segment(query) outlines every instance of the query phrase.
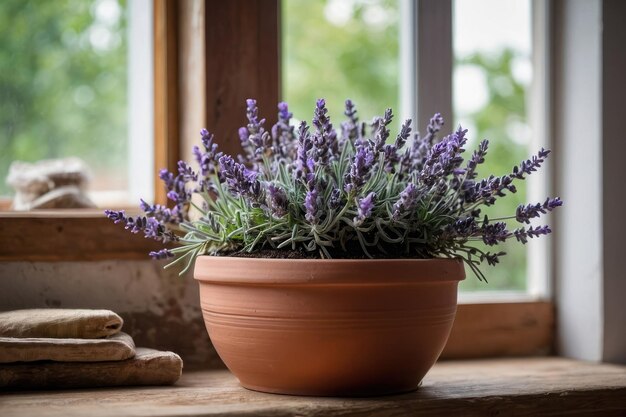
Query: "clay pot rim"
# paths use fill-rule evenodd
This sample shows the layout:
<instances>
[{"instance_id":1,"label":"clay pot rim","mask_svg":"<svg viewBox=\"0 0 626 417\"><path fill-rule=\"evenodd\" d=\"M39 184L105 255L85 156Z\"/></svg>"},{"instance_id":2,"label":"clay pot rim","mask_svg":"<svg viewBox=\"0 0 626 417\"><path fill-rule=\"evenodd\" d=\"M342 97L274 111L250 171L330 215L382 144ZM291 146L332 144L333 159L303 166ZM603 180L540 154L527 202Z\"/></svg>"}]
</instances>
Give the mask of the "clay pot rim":
<instances>
[{"instance_id":1,"label":"clay pot rim","mask_svg":"<svg viewBox=\"0 0 626 417\"><path fill-rule=\"evenodd\" d=\"M311 285L328 284L374 285L409 284L439 283L465 280L465 272L462 259L445 258L419 259L289 259L229 257L202 255L195 260L194 277L197 281L230 284L254 284L258 285L275 284L307 284Z\"/></svg>"}]
</instances>

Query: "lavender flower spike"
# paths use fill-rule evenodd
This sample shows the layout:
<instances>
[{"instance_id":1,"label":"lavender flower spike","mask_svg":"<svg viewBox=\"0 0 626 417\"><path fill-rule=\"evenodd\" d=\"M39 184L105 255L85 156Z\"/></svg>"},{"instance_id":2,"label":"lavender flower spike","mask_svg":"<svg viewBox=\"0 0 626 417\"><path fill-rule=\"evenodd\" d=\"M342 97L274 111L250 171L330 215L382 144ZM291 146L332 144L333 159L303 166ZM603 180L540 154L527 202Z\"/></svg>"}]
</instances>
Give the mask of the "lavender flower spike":
<instances>
[{"instance_id":1,"label":"lavender flower spike","mask_svg":"<svg viewBox=\"0 0 626 417\"><path fill-rule=\"evenodd\" d=\"M317 211L318 207L317 202L318 195L317 190L314 188L306 193L304 205L306 213L305 216L306 220L312 224L316 224L318 219L318 215Z\"/></svg>"},{"instance_id":2,"label":"lavender flower spike","mask_svg":"<svg viewBox=\"0 0 626 417\"><path fill-rule=\"evenodd\" d=\"M149 254L150 257L156 260L160 260L174 257L174 256L173 252L167 249L162 249L158 251L151 251Z\"/></svg>"},{"instance_id":3,"label":"lavender flower spike","mask_svg":"<svg viewBox=\"0 0 626 417\"><path fill-rule=\"evenodd\" d=\"M367 196L363 198L358 201L357 210L357 216L352 221L357 225L361 225L366 218L370 217L371 213L375 206L374 202L376 197L376 193L370 192Z\"/></svg>"},{"instance_id":4,"label":"lavender flower spike","mask_svg":"<svg viewBox=\"0 0 626 417\"><path fill-rule=\"evenodd\" d=\"M328 161L338 154L338 145L337 136L329 117L325 101L324 99L318 99L312 122L316 129L316 131L313 135L313 141L314 147L313 152L316 162L320 162L323 166L327 165Z\"/></svg>"},{"instance_id":5,"label":"lavender flower spike","mask_svg":"<svg viewBox=\"0 0 626 417\"><path fill-rule=\"evenodd\" d=\"M349 193L358 191L361 186L367 181L370 168L374 162L375 157L372 151L369 147L360 147L354 156L353 161L346 176L346 179L344 187L345 191Z\"/></svg>"},{"instance_id":6,"label":"lavender flower spike","mask_svg":"<svg viewBox=\"0 0 626 417\"><path fill-rule=\"evenodd\" d=\"M558 197L553 199L547 198L543 204L539 203L534 204L522 205L518 206L515 217L518 222L530 224L530 219L538 217L542 214L549 212L558 207L562 205L562 201Z\"/></svg>"},{"instance_id":7,"label":"lavender flower spike","mask_svg":"<svg viewBox=\"0 0 626 417\"><path fill-rule=\"evenodd\" d=\"M273 184L269 184L267 190L267 204L270 211L274 217L279 218L284 216L287 212L288 203L288 199L286 194L284 190L280 187Z\"/></svg>"},{"instance_id":8,"label":"lavender flower spike","mask_svg":"<svg viewBox=\"0 0 626 417\"><path fill-rule=\"evenodd\" d=\"M538 237L542 235L546 235L552 232L549 226L545 225L546 226L541 226L535 227L531 226L527 229L523 228L516 229L513 233L517 240L523 244L526 244L528 240L526 239L531 238Z\"/></svg>"},{"instance_id":9,"label":"lavender flower spike","mask_svg":"<svg viewBox=\"0 0 626 417\"><path fill-rule=\"evenodd\" d=\"M125 211L123 210L118 211L110 210L106 210L105 209L104 214L116 224L123 222L125 223L126 221Z\"/></svg>"},{"instance_id":10,"label":"lavender flower spike","mask_svg":"<svg viewBox=\"0 0 626 417\"><path fill-rule=\"evenodd\" d=\"M249 170L242 164L235 162L231 156L222 156L219 161L221 172L231 192L236 195L246 196L253 199L254 201L258 201L261 196L260 184L257 178L258 173L254 171Z\"/></svg>"},{"instance_id":11,"label":"lavender flower spike","mask_svg":"<svg viewBox=\"0 0 626 417\"><path fill-rule=\"evenodd\" d=\"M416 205L417 201L418 193L418 189L416 185L410 182L406 187L400 194L398 201L393 205L392 215L392 219L396 221L405 215Z\"/></svg>"}]
</instances>

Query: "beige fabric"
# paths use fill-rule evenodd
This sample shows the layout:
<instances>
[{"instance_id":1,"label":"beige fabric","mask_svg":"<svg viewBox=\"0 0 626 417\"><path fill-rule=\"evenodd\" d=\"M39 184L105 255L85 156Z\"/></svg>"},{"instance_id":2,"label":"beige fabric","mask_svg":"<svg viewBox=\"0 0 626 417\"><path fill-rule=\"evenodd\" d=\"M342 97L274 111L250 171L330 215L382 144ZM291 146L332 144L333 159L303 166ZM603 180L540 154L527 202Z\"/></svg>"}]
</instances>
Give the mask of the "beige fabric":
<instances>
[{"instance_id":1,"label":"beige fabric","mask_svg":"<svg viewBox=\"0 0 626 417\"><path fill-rule=\"evenodd\" d=\"M174 353L142 348L137 348L135 357L124 361L94 362L48 362L4 364L0 365L0 389L52 389L98 387L103 386L160 385L169 385L175 383L181 375L183 363L180 357Z\"/></svg>"},{"instance_id":2,"label":"beige fabric","mask_svg":"<svg viewBox=\"0 0 626 417\"><path fill-rule=\"evenodd\" d=\"M91 339L109 336L119 333L123 324L121 317L109 310L54 309L53 309L29 309L4 312L0 312L0 337L43 338L72 338Z\"/></svg>"},{"instance_id":3,"label":"beige fabric","mask_svg":"<svg viewBox=\"0 0 626 417\"><path fill-rule=\"evenodd\" d=\"M124 333L119 333L108 338L94 339L40 338L14 338L0 337L0 363L29 362L44 360L76 362L118 361L132 358L135 354L135 348L133 340L130 336Z\"/></svg>"},{"instance_id":4,"label":"beige fabric","mask_svg":"<svg viewBox=\"0 0 626 417\"><path fill-rule=\"evenodd\" d=\"M13 210L28 210L42 208L70 208L95 207L94 203L88 198L85 192L90 178L87 165L81 160L75 157L62 159L41 160L33 163L18 161L14 161L10 166L6 182L15 189L16 193L13 199Z\"/></svg>"}]
</instances>

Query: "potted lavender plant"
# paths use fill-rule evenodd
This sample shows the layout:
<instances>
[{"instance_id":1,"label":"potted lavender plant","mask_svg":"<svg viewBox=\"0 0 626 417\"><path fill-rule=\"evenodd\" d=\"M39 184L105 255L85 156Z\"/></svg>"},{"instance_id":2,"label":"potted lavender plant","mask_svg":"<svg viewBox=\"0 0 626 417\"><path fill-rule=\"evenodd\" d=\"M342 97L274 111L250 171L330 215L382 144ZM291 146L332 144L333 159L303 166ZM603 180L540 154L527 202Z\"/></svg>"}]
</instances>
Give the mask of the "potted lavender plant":
<instances>
[{"instance_id":1,"label":"potted lavender plant","mask_svg":"<svg viewBox=\"0 0 626 417\"><path fill-rule=\"evenodd\" d=\"M295 127L286 103L278 104L278 121L268 132L253 99L247 100L247 125L238 131L244 151L237 160L220 152L209 131L201 130L202 146L193 148L198 170L180 160L177 173L160 171L173 208L140 202L145 215L130 217L119 211L106 211L107 217L135 232L171 245L150 255L157 259L174 258L168 266L180 264L183 272L195 264L195 277L200 283L202 309L209 334L221 358L246 388L269 392L315 395L373 395L414 390L441 353L454 320L458 282L464 278L464 264L482 280L481 263L495 265L504 252L487 252L473 245L476 241L494 247L510 238L525 244L528 239L551 233L549 226L532 226L529 222L561 205L561 199L549 198L542 203L523 205L509 218L493 220L481 213L481 209L516 191L515 183L538 169L550 152L543 149L504 176L478 179L478 169L488 152L488 142L483 140L466 162L463 157L467 131L460 128L442 139L437 136L444 122L438 113L431 120L424 135L412 134L411 121L406 120L395 139L390 142L391 109L369 123L360 122L353 102L346 100L345 119L338 132L332 125L323 99L317 102L311 128L305 121ZM505 220L518 221L522 226L510 231Z\"/></svg>"}]
</instances>

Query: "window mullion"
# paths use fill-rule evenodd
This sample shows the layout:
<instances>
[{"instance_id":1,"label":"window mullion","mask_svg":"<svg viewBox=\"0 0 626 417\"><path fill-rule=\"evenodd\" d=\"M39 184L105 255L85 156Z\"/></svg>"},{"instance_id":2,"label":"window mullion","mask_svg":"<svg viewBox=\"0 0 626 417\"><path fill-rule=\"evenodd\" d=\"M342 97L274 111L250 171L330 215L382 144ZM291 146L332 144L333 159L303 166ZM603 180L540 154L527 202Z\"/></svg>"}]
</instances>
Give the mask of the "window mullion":
<instances>
[{"instance_id":1,"label":"window mullion","mask_svg":"<svg viewBox=\"0 0 626 417\"><path fill-rule=\"evenodd\" d=\"M416 67L417 125L419 129L423 129L434 113L440 113L449 124L453 121L452 100L452 65L453 61L452 28L452 0L420 0L415 3L416 10L414 14L416 31Z\"/></svg>"}]
</instances>

